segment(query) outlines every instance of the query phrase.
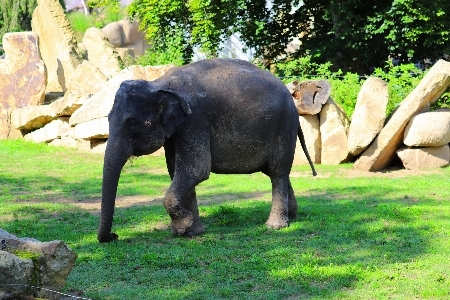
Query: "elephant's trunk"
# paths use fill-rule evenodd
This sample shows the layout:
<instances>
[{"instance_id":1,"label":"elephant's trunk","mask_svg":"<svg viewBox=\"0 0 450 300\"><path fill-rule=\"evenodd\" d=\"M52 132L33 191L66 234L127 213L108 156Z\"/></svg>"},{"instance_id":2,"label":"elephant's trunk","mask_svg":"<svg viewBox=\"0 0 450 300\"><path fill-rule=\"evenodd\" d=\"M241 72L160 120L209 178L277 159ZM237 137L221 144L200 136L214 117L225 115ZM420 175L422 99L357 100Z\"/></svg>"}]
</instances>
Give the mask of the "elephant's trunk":
<instances>
[{"instance_id":1,"label":"elephant's trunk","mask_svg":"<svg viewBox=\"0 0 450 300\"><path fill-rule=\"evenodd\" d=\"M116 193L121 171L123 167L130 155L120 147L119 143L114 143L110 138L105 152L103 172L102 195L100 224L98 230L98 242L109 242L118 238L117 234L111 232L114 212Z\"/></svg>"}]
</instances>

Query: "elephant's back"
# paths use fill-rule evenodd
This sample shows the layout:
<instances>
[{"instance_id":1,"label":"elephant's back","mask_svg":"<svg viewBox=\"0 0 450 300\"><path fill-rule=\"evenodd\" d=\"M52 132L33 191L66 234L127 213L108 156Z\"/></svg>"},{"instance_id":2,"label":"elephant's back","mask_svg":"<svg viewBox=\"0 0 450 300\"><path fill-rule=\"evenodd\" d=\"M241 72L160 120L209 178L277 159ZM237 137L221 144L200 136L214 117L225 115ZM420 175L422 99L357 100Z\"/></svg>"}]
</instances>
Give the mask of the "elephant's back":
<instances>
[{"instance_id":1,"label":"elephant's back","mask_svg":"<svg viewBox=\"0 0 450 300\"><path fill-rule=\"evenodd\" d=\"M268 71L260 69L251 63L246 61L235 59L210 59L197 62L184 66L174 68L168 73L166 78L173 83L173 89L184 89L184 91L190 93L192 98L203 102L208 101L227 103L233 106L251 102L252 107L259 104L265 106L270 104L295 110L295 106L287 89L281 81ZM277 95L277 99L273 99L273 95Z\"/></svg>"},{"instance_id":2,"label":"elephant's back","mask_svg":"<svg viewBox=\"0 0 450 300\"><path fill-rule=\"evenodd\" d=\"M298 114L291 96L283 83L268 71L259 68L249 62L236 59L209 59L170 69L164 76L157 80L168 90L177 91L181 94L185 95L194 111L211 112L217 111L222 112L229 112L244 111L248 114L262 114L271 115L272 119L279 115L285 118L289 116L298 119Z\"/></svg>"}]
</instances>

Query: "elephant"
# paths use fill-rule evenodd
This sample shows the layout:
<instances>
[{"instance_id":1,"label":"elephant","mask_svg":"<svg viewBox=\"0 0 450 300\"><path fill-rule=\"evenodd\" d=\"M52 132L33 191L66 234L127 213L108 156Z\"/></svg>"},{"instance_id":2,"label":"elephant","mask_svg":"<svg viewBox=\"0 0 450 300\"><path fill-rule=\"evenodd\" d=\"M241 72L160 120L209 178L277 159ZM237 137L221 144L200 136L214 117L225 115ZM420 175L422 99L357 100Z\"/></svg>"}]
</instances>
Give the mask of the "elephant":
<instances>
[{"instance_id":1,"label":"elephant","mask_svg":"<svg viewBox=\"0 0 450 300\"><path fill-rule=\"evenodd\" d=\"M101 208L101 213L97 237L99 242L108 242L118 239L118 234L111 232L117 188L121 170L131 156L149 155L164 146L168 172L172 181L164 199L164 206L171 219L171 231L173 235L193 236L204 233L206 229L200 221L195 186L208 178L211 172L218 174L248 174L260 171L270 177L272 185L272 207L266 225L270 228L278 229L286 227L297 214L297 203L289 178L293 160L297 136L312 168L313 176L317 174L307 151L296 108L285 85L268 71L260 69L248 61L216 58L196 62L186 65L172 68L165 74L154 81L128 80L123 82L116 93L113 106L108 116L109 124L109 134L104 159Z\"/></svg>"}]
</instances>

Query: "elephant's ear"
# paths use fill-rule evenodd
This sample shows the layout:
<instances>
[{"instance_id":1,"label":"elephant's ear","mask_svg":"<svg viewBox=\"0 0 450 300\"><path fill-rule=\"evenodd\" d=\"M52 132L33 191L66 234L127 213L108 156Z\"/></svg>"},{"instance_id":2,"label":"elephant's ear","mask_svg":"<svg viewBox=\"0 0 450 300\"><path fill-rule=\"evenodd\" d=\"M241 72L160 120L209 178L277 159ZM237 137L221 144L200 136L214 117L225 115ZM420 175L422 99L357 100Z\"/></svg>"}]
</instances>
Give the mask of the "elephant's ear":
<instances>
[{"instance_id":1,"label":"elephant's ear","mask_svg":"<svg viewBox=\"0 0 450 300\"><path fill-rule=\"evenodd\" d=\"M188 102L181 96L171 91L159 90L158 95L159 103L158 101L159 109L159 121L165 133L165 137L167 138L173 135L178 127L183 123L187 115L192 113Z\"/></svg>"}]
</instances>

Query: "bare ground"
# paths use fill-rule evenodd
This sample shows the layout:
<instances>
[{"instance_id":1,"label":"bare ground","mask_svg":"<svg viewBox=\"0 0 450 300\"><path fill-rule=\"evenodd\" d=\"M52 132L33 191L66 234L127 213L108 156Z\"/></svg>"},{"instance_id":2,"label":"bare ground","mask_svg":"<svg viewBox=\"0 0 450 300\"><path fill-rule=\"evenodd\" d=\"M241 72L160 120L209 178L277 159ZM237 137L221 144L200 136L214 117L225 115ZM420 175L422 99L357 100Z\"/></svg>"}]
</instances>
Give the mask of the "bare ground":
<instances>
[{"instance_id":1,"label":"bare ground","mask_svg":"<svg viewBox=\"0 0 450 300\"><path fill-rule=\"evenodd\" d=\"M291 172L291 178L302 177L313 179L326 178L333 176L350 178L369 177L400 178L410 176L430 175L444 173L439 169L427 169L417 170L395 169L386 170L381 172L372 172L362 171L356 168L348 169L343 168L333 172L320 173L313 178L310 171L298 172ZM199 196L200 205L206 205L217 204L225 202L229 202L234 200L239 201L243 199L251 199L265 201L270 201L270 192L259 192L255 193L248 193L244 195L240 195L237 200L235 194L222 194L212 198ZM159 205L163 205L163 195L152 199L145 195L139 195L135 196L117 197L115 205L118 208L126 208L140 206ZM84 200L79 202L75 202L67 198L57 198L50 197L52 202L57 203L65 203L74 205L95 215L100 214L101 198L93 198ZM158 171L152 170L151 172L164 173ZM16 201L21 203L21 200ZM23 203L31 201L28 200Z\"/></svg>"}]
</instances>

